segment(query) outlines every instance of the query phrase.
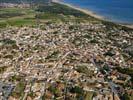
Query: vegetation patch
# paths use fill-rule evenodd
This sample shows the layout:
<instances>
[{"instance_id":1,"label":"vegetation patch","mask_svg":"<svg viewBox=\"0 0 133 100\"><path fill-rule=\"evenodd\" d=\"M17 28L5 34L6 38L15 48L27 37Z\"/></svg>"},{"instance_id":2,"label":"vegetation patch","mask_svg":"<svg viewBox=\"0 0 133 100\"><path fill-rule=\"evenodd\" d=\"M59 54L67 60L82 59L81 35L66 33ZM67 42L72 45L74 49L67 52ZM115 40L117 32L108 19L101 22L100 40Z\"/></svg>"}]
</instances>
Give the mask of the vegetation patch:
<instances>
[{"instance_id":1,"label":"vegetation patch","mask_svg":"<svg viewBox=\"0 0 133 100\"><path fill-rule=\"evenodd\" d=\"M35 21L34 20L24 19L19 19L15 20L9 20L8 23L9 25L14 26L19 26L30 25L34 25L35 23Z\"/></svg>"},{"instance_id":2,"label":"vegetation patch","mask_svg":"<svg viewBox=\"0 0 133 100\"><path fill-rule=\"evenodd\" d=\"M51 3L53 4L50 6L45 6L47 5L43 6L39 6L36 10L36 11L48 13L59 14L68 15L72 15L76 17L88 17L88 15L82 12L69 7L68 6L55 3Z\"/></svg>"},{"instance_id":3,"label":"vegetation patch","mask_svg":"<svg viewBox=\"0 0 133 100\"><path fill-rule=\"evenodd\" d=\"M1 74L5 72L7 68L7 66L2 66L4 67L0 67L0 74Z\"/></svg>"},{"instance_id":4,"label":"vegetation patch","mask_svg":"<svg viewBox=\"0 0 133 100\"><path fill-rule=\"evenodd\" d=\"M83 89L81 87L75 86L76 87L72 87L70 90L71 94L72 93L82 94L83 93Z\"/></svg>"},{"instance_id":5,"label":"vegetation patch","mask_svg":"<svg viewBox=\"0 0 133 100\"><path fill-rule=\"evenodd\" d=\"M15 88L13 92L12 91L12 96L16 98L18 98L22 96L23 96L24 91L25 87L25 82L22 81L18 83Z\"/></svg>"},{"instance_id":6,"label":"vegetation patch","mask_svg":"<svg viewBox=\"0 0 133 100\"><path fill-rule=\"evenodd\" d=\"M0 13L0 18L9 18L19 16L25 15L21 13Z\"/></svg>"},{"instance_id":7,"label":"vegetation patch","mask_svg":"<svg viewBox=\"0 0 133 100\"><path fill-rule=\"evenodd\" d=\"M133 83L133 68L126 68L116 67L115 69L119 72L125 74L126 74L131 76L131 80Z\"/></svg>"},{"instance_id":8,"label":"vegetation patch","mask_svg":"<svg viewBox=\"0 0 133 100\"><path fill-rule=\"evenodd\" d=\"M92 100L93 98L94 92L86 92L84 95L85 99L84 97L84 100Z\"/></svg>"},{"instance_id":9,"label":"vegetation patch","mask_svg":"<svg viewBox=\"0 0 133 100\"><path fill-rule=\"evenodd\" d=\"M5 45L12 45L16 44L16 41L15 40L7 39L9 38L1 40L0 39L0 43L3 43Z\"/></svg>"},{"instance_id":10,"label":"vegetation patch","mask_svg":"<svg viewBox=\"0 0 133 100\"><path fill-rule=\"evenodd\" d=\"M19 82L23 80L23 76L17 75L13 75L15 76L12 76L8 79L12 82L17 82L15 81Z\"/></svg>"},{"instance_id":11,"label":"vegetation patch","mask_svg":"<svg viewBox=\"0 0 133 100\"><path fill-rule=\"evenodd\" d=\"M55 51L53 52L46 57L46 59L52 60L57 59L60 53L59 51Z\"/></svg>"},{"instance_id":12,"label":"vegetation patch","mask_svg":"<svg viewBox=\"0 0 133 100\"><path fill-rule=\"evenodd\" d=\"M6 58L13 59L13 55L9 54L6 55L2 58Z\"/></svg>"},{"instance_id":13,"label":"vegetation patch","mask_svg":"<svg viewBox=\"0 0 133 100\"><path fill-rule=\"evenodd\" d=\"M8 25L7 24L6 22L0 22L0 28L4 28Z\"/></svg>"},{"instance_id":14,"label":"vegetation patch","mask_svg":"<svg viewBox=\"0 0 133 100\"><path fill-rule=\"evenodd\" d=\"M95 73L94 72L88 69L87 66L83 65L78 65L80 66L76 66L75 70L80 73L83 73L87 75L87 76L91 76Z\"/></svg>"},{"instance_id":15,"label":"vegetation patch","mask_svg":"<svg viewBox=\"0 0 133 100\"><path fill-rule=\"evenodd\" d=\"M60 90L55 86L51 86L47 89L56 97L60 97L59 96L61 92L62 91L58 91Z\"/></svg>"}]
</instances>

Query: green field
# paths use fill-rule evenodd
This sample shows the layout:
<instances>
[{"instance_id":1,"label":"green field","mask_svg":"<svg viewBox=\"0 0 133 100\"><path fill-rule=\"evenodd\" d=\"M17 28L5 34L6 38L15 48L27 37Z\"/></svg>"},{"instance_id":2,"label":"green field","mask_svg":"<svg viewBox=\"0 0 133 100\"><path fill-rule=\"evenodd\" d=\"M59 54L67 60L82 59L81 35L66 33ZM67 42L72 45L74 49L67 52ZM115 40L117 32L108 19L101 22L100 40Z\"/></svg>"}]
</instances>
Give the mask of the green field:
<instances>
[{"instance_id":1,"label":"green field","mask_svg":"<svg viewBox=\"0 0 133 100\"><path fill-rule=\"evenodd\" d=\"M18 8L3 8L1 9L0 10L0 28L7 26L17 26L28 25L35 24L35 19L34 21L35 14L36 12L34 10L25 8L26 9Z\"/></svg>"},{"instance_id":2,"label":"green field","mask_svg":"<svg viewBox=\"0 0 133 100\"><path fill-rule=\"evenodd\" d=\"M70 21L74 21L79 22L88 20L89 21L93 21L95 20L96 22L96 19L89 16L77 10L75 10L71 8L64 5L53 3L52 6L46 6L46 5L44 6L40 5L42 6L36 6L33 8L1 8L0 11L0 28L3 28L7 26L26 26L24 25L32 26L36 25L39 20L39 23L43 23L48 21L57 22L61 21L65 22Z\"/></svg>"},{"instance_id":3,"label":"green field","mask_svg":"<svg viewBox=\"0 0 133 100\"><path fill-rule=\"evenodd\" d=\"M15 26L19 27L24 26L31 26L33 27L39 25L37 24L42 24L46 22L56 22L54 23L61 22L74 22L79 23L83 22L100 23L104 23L102 24L106 25L106 30L114 28L112 27L122 28L126 30L130 30L129 28L123 27L114 23L102 20L97 19L86 14L80 11L74 9L65 5L54 3L51 4L53 5L35 5L34 7L28 8L0 8L0 28L4 28L8 26Z\"/></svg>"}]
</instances>

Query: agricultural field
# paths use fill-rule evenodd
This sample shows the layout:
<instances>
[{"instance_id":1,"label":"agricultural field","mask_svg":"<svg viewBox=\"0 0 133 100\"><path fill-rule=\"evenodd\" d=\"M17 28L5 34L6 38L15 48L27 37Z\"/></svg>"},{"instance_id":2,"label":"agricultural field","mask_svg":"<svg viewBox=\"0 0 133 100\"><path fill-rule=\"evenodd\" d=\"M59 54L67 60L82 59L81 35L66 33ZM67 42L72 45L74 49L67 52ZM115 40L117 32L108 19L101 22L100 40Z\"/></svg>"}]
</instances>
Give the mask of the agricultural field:
<instances>
[{"instance_id":1,"label":"agricultural field","mask_svg":"<svg viewBox=\"0 0 133 100\"><path fill-rule=\"evenodd\" d=\"M1 28L7 26L11 26L9 25L14 26L19 26L35 24L35 17L34 19L35 15L35 11L31 9L25 8L4 8L0 9L0 26Z\"/></svg>"},{"instance_id":2,"label":"agricultural field","mask_svg":"<svg viewBox=\"0 0 133 100\"><path fill-rule=\"evenodd\" d=\"M24 25L29 26L36 26L39 22L39 24L42 23L50 21L53 22L65 22L72 21L77 22L94 21L99 21L94 18L87 15L81 12L68 7L60 4L53 3L53 5L51 6L46 6L42 5L37 7L37 6L33 8L1 8L0 11L0 28L3 28L7 26L26 26Z\"/></svg>"}]
</instances>

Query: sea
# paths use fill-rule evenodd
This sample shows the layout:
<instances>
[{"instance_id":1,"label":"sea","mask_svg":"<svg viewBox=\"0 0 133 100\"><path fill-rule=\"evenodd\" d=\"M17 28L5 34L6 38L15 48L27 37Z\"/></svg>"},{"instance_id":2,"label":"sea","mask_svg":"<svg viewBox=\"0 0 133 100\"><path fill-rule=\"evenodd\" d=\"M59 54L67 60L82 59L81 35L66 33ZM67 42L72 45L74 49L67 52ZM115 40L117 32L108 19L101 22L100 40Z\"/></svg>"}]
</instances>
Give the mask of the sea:
<instances>
[{"instance_id":1,"label":"sea","mask_svg":"<svg viewBox=\"0 0 133 100\"><path fill-rule=\"evenodd\" d=\"M61 0L61 2L67 3L72 5L78 7L89 10L93 12L98 15L99 15L103 17L107 20L114 22L125 24L133 24L133 0Z\"/></svg>"}]
</instances>

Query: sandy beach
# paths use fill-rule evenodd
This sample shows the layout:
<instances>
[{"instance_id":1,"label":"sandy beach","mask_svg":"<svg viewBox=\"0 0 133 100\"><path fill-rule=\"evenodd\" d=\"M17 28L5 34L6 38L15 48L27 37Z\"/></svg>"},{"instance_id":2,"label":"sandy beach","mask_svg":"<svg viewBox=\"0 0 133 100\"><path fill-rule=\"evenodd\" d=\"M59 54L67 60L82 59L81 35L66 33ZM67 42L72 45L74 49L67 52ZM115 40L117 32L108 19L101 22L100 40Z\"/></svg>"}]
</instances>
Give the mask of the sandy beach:
<instances>
[{"instance_id":1,"label":"sandy beach","mask_svg":"<svg viewBox=\"0 0 133 100\"><path fill-rule=\"evenodd\" d=\"M121 24L119 25L125 26L129 28L132 28L133 30L133 25Z\"/></svg>"},{"instance_id":2,"label":"sandy beach","mask_svg":"<svg viewBox=\"0 0 133 100\"><path fill-rule=\"evenodd\" d=\"M80 11L85 13L86 14L87 14L95 18L102 20L106 20L107 21L104 17L97 14L92 11L88 10L89 9L84 9L73 5L62 2L59 0L53 0L53 2L65 5L72 8ZM133 30L133 25L129 24L130 25L126 24L121 24L116 22L117 24L128 27L128 28L132 28ZM114 21L114 23L115 23L115 22Z\"/></svg>"},{"instance_id":3,"label":"sandy beach","mask_svg":"<svg viewBox=\"0 0 133 100\"><path fill-rule=\"evenodd\" d=\"M59 0L53 0L53 2L61 4L66 5L72 8L80 11L85 13L86 14L87 14L98 19L105 20L105 18L99 15L98 15L91 11L77 7L78 6L73 6L73 5L62 2Z\"/></svg>"}]
</instances>

